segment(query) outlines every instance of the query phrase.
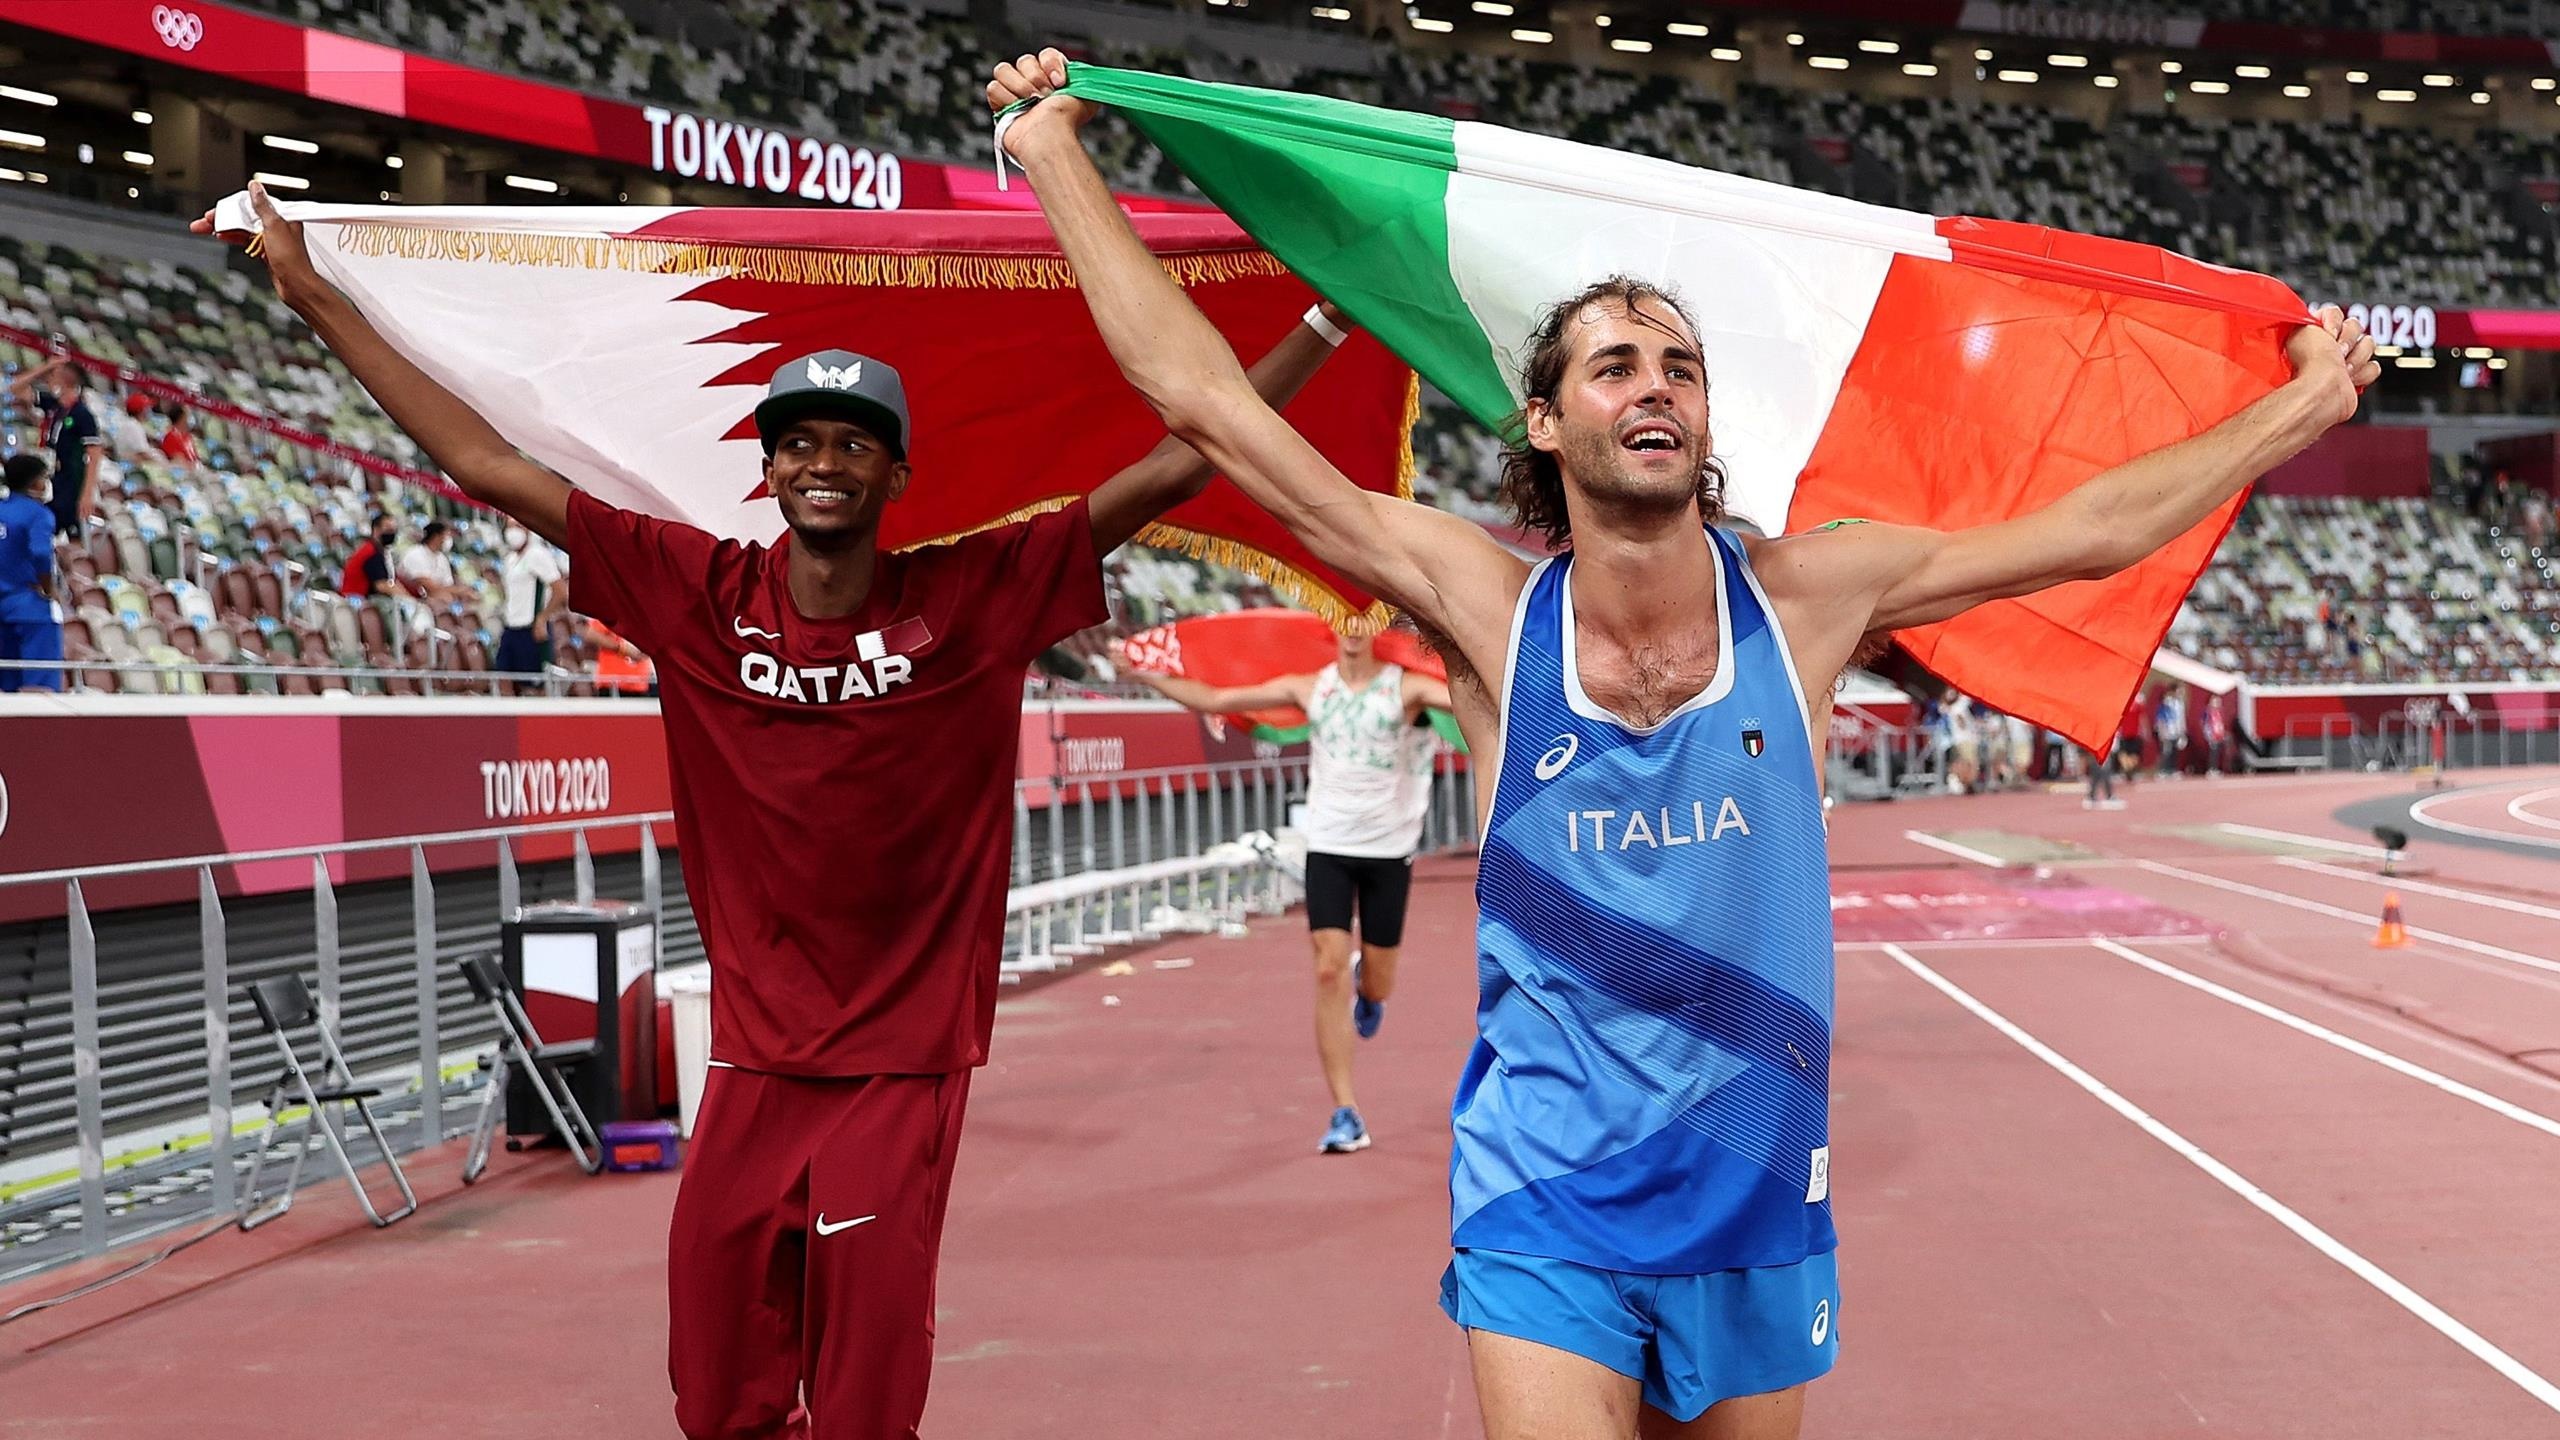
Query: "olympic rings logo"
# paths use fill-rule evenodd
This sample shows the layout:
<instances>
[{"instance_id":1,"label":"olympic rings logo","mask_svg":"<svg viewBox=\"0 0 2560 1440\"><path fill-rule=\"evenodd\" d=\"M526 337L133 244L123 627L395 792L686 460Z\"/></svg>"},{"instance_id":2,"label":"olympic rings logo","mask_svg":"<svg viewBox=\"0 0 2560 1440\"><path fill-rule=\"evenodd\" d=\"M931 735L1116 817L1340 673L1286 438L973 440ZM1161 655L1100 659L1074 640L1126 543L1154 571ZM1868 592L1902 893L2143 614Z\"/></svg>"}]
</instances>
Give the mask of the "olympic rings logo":
<instances>
[{"instance_id":1,"label":"olympic rings logo","mask_svg":"<svg viewBox=\"0 0 2560 1440\"><path fill-rule=\"evenodd\" d=\"M193 51L205 39L206 27L204 20L193 12L166 5L156 5L152 13L152 24L165 46L182 51Z\"/></svg>"}]
</instances>

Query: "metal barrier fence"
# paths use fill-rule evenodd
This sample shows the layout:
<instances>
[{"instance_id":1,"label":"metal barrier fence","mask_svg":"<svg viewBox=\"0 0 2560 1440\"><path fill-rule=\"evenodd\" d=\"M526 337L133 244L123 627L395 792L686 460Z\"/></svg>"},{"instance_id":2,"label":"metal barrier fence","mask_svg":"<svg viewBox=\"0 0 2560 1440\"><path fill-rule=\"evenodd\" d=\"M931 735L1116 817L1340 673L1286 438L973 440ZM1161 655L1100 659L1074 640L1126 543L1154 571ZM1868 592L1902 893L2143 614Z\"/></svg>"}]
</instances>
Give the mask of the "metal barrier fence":
<instances>
[{"instance_id":1,"label":"metal barrier fence","mask_svg":"<svg viewBox=\"0 0 2560 1440\"><path fill-rule=\"evenodd\" d=\"M524 898L516 851L527 836L571 836L572 894L585 901L598 893L590 835L637 831L635 897L656 917L662 960L674 942L694 952L691 910L656 841L673 816L663 812L0 876L0 887L63 886L66 919L35 926L39 981L19 1004L15 1055L0 1050L0 1281L232 1213L256 1154L242 1134L260 1125L271 1074L232 1058L261 1053L257 1023L240 987L291 972L311 979L324 1022L340 1033L359 1075L389 1092L379 1107L397 1149L411 1153L459 1134L481 1077L474 1058L493 1038L486 1010L472 1005L455 962L496 948L500 924ZM1306 780L1304 759L1270 759L1015 785L1013 874L1002 973L1013 982L1102 948L1180 930L1217 931L1293 901L1296 887L1241 839L1283 828ZM102 949L90 891L120 877L193 871L198 892L190 924L183 907L151 913L163 941L148 964ZM1424 846L1435 850L1473 842L1476 810L1472 772L1454 764L1434 776ZM407 852L406 907L393 880L363 887L364 934L345 934L332 857ZM310 865L308 894L225 900L215 878L220 867L278 862ZM491 869L435 873L428 853L485 849ZM306 1128L287 1127L271 1164L316 1141ZM235 938L235 919L257 932Z\"/></svg>"},{"instance_id":2,"label":"metal barrier fence","mask_svg":"<svg viewBox=\"0 0 2560 1440\"><path fill-rule=\"evenodd\" d=\"M2350 715L2292 718L2270 753L2275 764L2287 767L2375 772L2412 770L2433 765L2443 770L2496 768L2560 763L2560 731L2548 717L2532 717L2513 725L2497 713L2477 711L2467 715L2446 711L2431 718L2392 712L2368 723Z\"/></svg>"}]
</instances>

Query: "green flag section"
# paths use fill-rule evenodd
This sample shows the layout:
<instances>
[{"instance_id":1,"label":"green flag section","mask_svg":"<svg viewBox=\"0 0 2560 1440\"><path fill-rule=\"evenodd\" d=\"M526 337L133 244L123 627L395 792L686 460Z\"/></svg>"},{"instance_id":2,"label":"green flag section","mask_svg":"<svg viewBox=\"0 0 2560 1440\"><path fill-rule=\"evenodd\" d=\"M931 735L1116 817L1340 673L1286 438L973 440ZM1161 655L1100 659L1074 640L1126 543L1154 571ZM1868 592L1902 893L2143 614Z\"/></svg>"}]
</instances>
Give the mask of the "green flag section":
<instances>
[{"instance_id":1,"label":"green flag section","mask_svg":"<svg viewBox=\"0 0 2560 1440\"><path fill-rule=\"evenodd\" d=\"M1255 239L1486 425L1507 433L1515 421L1519 349L1545 308L1607 275L1626 274L1678 291L1698 320L1714 398L1715 449L1729 469L1728 512L1773 537L1848 516L1949 529L1995 522L2039 508L2106 468L2208 429L2289 378L2282 341L2308 310L2282 283L2127 242L1980 219L1935 217L1521 132L1308 96L1071 65L1069 91L1120 109ZM2097 747L2111 732L2176 609L2237 509L2238 499L2125 573L1992 604L1897 637L1936 672L1995 706Z\"/></svg>"}]
</instances>

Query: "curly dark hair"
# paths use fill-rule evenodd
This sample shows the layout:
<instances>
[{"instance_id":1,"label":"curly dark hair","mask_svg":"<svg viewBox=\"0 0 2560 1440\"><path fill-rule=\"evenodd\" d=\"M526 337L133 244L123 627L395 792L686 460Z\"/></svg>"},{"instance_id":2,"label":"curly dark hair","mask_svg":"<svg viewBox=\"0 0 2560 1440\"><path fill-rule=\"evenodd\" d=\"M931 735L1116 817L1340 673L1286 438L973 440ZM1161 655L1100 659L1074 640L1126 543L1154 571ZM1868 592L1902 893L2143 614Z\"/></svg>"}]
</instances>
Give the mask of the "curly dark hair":
<instances>
[{"instance_id":1,"label":"curly dark hair","mask_svg":"<svg viewBox=\"0 0 2560 1440\"><path fill-rule=\"evenodd\" d=\"M1523 529L1544 534L1552 548L1562 548L1572 537L1560 465L1557 455L1534 448L1526 440L1527 401L1555 403L1572 349L1567 327L1587 305L1612 302L1630 309L1649 299L1668 307L1695 336L1697 324L1675 293L1643 280L1618 273L1598 281L1549 308L1529 339L1523 373L1524 406L1505 428L1509 435L1521 437L1505 451L1499 487L1500 497ZM1702 516L1711 523L1721 518L1727 474L1722 461L1711 454L1703 459L1697 482L1697 499Z\"/></svg>"}]
</instances>

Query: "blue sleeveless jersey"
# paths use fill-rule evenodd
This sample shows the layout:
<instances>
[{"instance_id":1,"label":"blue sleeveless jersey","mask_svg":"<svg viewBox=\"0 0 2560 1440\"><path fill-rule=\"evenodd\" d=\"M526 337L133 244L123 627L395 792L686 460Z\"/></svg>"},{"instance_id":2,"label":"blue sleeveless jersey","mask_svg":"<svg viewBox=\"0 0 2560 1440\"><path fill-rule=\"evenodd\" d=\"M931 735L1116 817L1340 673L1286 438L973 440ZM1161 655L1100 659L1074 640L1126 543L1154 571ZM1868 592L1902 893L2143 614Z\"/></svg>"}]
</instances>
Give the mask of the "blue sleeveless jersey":
<instances>
[{"instance_id":1,"label":"blue sleeveless jersey","mask_svg":"<svg viewBox=\"0 0 2560 1440\"><path fill-rule=\"evenodd\" d=\"M1569 552L1535 569L1515 615L1501 719L1501 758L1479 871L1479 1037L1455 1097L1452 1183L1454 1243L1652 1275L1792 1264L1836 1247L1828 1195L1827 1095L1833 964L1824 821L1804 705L1782 635L1735 536L1709 529L1719 577L1719 664L1708 687L1657 727L1640 731L1613 718L1583 693L1576 668Z\"/></svg>"}]
</instances>

